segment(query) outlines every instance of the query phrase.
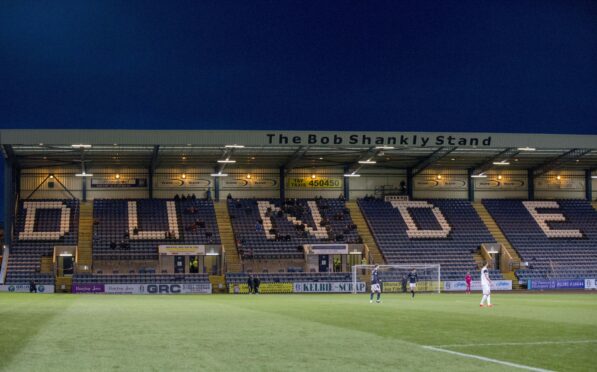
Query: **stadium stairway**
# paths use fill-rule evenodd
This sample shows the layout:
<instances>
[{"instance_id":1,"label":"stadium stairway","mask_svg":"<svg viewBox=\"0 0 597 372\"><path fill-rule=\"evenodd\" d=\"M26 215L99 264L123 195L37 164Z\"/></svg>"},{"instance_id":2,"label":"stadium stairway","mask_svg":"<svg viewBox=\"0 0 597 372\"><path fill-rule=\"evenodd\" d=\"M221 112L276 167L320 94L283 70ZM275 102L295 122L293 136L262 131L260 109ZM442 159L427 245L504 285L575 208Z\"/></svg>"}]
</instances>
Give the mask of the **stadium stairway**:
<instances>
[{"instance_id":1,"label":"stadium stairway","mask_svg":"<svg viewBox=\"0 0 597 372\"><path fill-rule=\"evenodd\" d=\"M515 291L519 291L524 290L520 284L518 279L513 271L509 272L507 272L502 274L505 280L511 280L512 282L512 290Z\"/></svg>"},{"instance_id":2,"label":"stadium stairway","mask_svg":"<svg viewBox=\"0 0 597 372\"><path fill-rule=\"evenodd\" d=\"M216 275L209 275L209 280L212 286L212 293L226 293L226 282L224 274L220 276Z\"/></svg>"},{"instance_id":3,"label":"stadium stairway","mask_svg":"<svg viewBox=\"0 0 597 372\"><path fill-rule=\"evenodd\" d=\"M481 254L481 253L477 251L473 254L473 258L478 269L481 269L485 261L485 260Z\"/></svg>"},{"instance_id":4,"label":"stadium stairway","mask_svg":"<svg viewBox=\"0 0 597 372\"><path fill-rule=\"evenodd\" d=\"M235 241L231 222L226 200L214 202L214 206L221 242L225 250L225 256L227 272L233 272L237 273L242 271L242 267Z\"/></svg>"},{"instance_id":5,"label":"stadium stairway","mask_svg":"<svg viewBox=\"0 0 597 372\"><path fill-rule=\"evenodd\" d=\"M53 258L51 257L42 257L41 259L40 272L43 273L52 273L53 267Z\"/></svg>"},{"instance_id":6,"label":"stadium stairway","mask_svg":"<svg viewBox=\"0 0 597 372\"><path fill-rule=\"evenodd\" d=\"M514 261L518 261L519 264L522 260L518 254L514 249L499 227L493 218L489 213L485 207L481 202L474 202L473 207L491 234L494 238L496 242L500 243L508 252L510 254Z\"/></svg>"},{"instance_id":7,"label":"stadium stairway","mask_svg":"<svg viewBox=\"0 0 597 372\"><path fill-rule=\"evenodd\" d=\"M92 261L92 245L93 223L93 202L81 202L79 209L79 224L78 247L78 265L80 266L84 265L91 269Z\"/></svg>"},{"instance_id":8,"label":"stadium stairway","mask_svg":"<svg viewBox=\"0 0 597 372\"><path fill-rule=\"evenodd\" d=\"M70 293L72 288L72 277L57 276L55 280L55 292L57 293L61 292Z\"/></svg>"},{"instance_id":9,"label":"stadium stairway","mask_svg":"<svg viewBox=\"0 0 597 372\"><path fill-rule=\"evenodd\" d=\"M350 211L351 217L354 223L357 227L358 235L363 239L363 243L367 245L372 259L374 264L384 264L385 261L381 252L369 228L368 224L363 215L356 201L346 201L345 205Z\"/></svg>"}]
</instances>

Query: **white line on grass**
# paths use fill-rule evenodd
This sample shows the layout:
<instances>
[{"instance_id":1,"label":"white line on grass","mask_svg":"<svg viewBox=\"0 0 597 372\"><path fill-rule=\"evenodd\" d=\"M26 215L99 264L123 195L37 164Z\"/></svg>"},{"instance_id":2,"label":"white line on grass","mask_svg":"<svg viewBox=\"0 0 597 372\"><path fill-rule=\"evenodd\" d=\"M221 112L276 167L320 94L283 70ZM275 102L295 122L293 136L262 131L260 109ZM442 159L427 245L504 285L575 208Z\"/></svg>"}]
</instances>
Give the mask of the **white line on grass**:
<instances>
[{"instance_id":1,"label":"white line on grass","mask_svg":"<svg viewBox=\"0 0 597 372\"><path fill-rule=\"evenodd\" d=\"M437 345L433 345L434 347L439 348L465 347L488 346L514 346L537 345L545 345L574 344L597 343L597 340L564 340L560 341L548 341L526 342L517 342L495 343L486 343L482 344L478 343L474 344L455 344Z\"/></svg>"},{"instance_id":2,"label":"white line on grass","mask_svg":"<svg viewBox=\"0 0 597 372\"><path fill-rule=\"evenodd\" d=\"M545 369L533 367L509 362L485 357L476 355L463 353L431 346L421 346L424 348L429 350L451 354L460 356L468 358L477 359L482 361L494 363L511 367L521 369L532 371L541 372L553 372L553 371Z\"/></svg>"}]
</instances>

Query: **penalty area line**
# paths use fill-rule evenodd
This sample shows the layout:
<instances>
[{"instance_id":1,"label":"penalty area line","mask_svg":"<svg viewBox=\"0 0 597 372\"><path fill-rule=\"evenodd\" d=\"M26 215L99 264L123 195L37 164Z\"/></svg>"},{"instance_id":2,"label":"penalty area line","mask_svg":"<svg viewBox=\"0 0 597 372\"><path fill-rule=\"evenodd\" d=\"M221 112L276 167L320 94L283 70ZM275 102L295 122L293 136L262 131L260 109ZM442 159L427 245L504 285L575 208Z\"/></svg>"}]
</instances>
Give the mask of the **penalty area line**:
<instances>
[{"instance_id":1,"label":"penalty area line","mask_svg":"<svg viewBox=\"0 0 597 372\"><path fill-rule=\"evenodd\" d=\"M498 346L523 346L530 345L528 346L537 345L557 345L574 344L597 343L597 340L563 340L559 341L545 341L515 342L493 343L488 343L466 344L453 344L437 345L433 345L433 347L440 348L447 348L470 347Z\"/></svg>"},{"instance_id":2,"label":"penalty area line","mask_svg":"<svg viewBox=\"0 0 597 372\"><path fill-rule=\"evenodd\" d=\"M494 363L510 367L531 371L542 372L553 372L553 371L545 369L533 367L528 366L490 358L472 354L468 354L450 350L440 348L431 346L422 346L424 349L451 354L467 358L470 358L492 363Z\"/></svg>"}]
</instances>

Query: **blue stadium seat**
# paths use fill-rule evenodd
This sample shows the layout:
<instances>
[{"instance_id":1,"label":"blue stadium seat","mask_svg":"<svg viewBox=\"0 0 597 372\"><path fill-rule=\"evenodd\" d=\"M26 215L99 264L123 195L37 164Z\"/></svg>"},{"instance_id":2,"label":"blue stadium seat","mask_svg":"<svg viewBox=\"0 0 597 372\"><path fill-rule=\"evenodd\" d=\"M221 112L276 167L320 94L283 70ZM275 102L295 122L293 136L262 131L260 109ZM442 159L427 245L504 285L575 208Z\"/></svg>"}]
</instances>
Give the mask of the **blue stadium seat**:
<instances>
[{"instance_id":1,"label":"blue stadium seat","mask_svg":"<svg viewBox=\"0 0 597 372\"><path fill-rule=\"evenodd\" d=\"M93 257L97 260L118 260L123 259L154 260L158 258L158 245L163 244L221 244L213 203L209 200L187 200L143 199L117 200L113 199L95 199L94 207ZM137 230L139 235L131 234L129 226L130 221L129 214L133 212L129 209L132 201L136 206ZM169 221L168 202L174 203L175 209L174 223ZM174 237L167 237L165 231L170 231L174 232ZM143 234L154 231L156 233Z\"/></svg>"},{"instance_id":2,"label":"blue stadium seat","mask_svg":"<svg viewBox=\"0 0 597 372\"><path fill-rule=\"evenodd\" d=\"M485 199L483 203L509 241L524 261L529 263L530 267L516 272L520 281L524 282L530 279L544 279L549 278L572 279L591 278L597 276L597 211L586 200L557 200L558 209L539 209L539 213L558 213L564 215L565 221L547 223L551 228L563 230L580 230L582 237L577 238L569 237L548 237L532 216L521 200L501 200Z\"/></svg>"},{"instance_id":3,"label":"blue stadium seat","mask_svg":"<svg viewBox=\"0 0 597 372\"><path fill-rule=\"evenodd\" d=\"M426 237L409 237L407 233L409 227L399 211L389 202L377 199L359 199L358 203L367 221L375 239L386 261L391 264L441 264L441 280L462 280L468 270L474 276L480 274L471 252L477 250L482 243L495 243L494 239L470 203L465 200L426 200L441 210L450 229L449 234L445 237L434 236ZM418 229L441 232L442 227L430 208L410 208L409 213ZM490 270L490 276L495 279L502 279L501 273L496 270Z\"/></svg>"},{"instance_id":4,"label":"blue stadium seat","mask_svg":"<svg viewBox=\"0 0 597 372\"><path fill-rule=\"evenodd\" d=\"M40 273L42 257L52 257L54 245L77 245L78 239L79 204L78 200L58 200L38 199L19 202L15 226L15 238L10 251L9 262L6 280L6 284L24 285L35 279L37 284L54 285L54 276L50 273Z\"/></svg>"},{"instance_id":5,"label":"blue stadium seat","mask_svg":"<svg viewBox=\"0 0 597 372\"><path fill-rule=\"evenodd\" d=\"M279 199L243 199L235 200L229 199L228 207L237 245L241 254L245 258L288 259L299 259L304 257L302 246L306 244L337 243L355 243L361 241L356 229L350 227L353 223L344 201L335 199L319 199L315 200L299 199L292 199L284 202ZM264 221L260 212L260 208L270 208ZM275 239L273 235L268 233L270 228L275 228L279 239ZM326 226L321 227L321 221L327 221ZM260 229L256 226L261 219L262 224Z\"/></svg>"}]
</instances>

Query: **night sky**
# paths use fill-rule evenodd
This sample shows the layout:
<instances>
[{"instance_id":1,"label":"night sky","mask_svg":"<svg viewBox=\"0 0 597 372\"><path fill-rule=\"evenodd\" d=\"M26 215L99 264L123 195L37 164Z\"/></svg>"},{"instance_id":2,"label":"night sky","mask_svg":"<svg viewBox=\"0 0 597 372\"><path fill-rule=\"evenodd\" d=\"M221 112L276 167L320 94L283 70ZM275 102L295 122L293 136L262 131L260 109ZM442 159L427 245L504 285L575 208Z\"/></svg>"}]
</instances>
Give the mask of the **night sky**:
<instances>
[{"instance_id":1,"label":"night sky","mask_svg":"<svg viewBox=\"0 0 597 372\"><path fill-rule=\"evenodd\" d=\"M597 2L568 0L536 1L396 1L225 1L80 1L18 1L0 1L0 128L281 129L291 130L469 131L597 134Z\"/></svg>"},{"instance_id":2,"label":"night sky","mask_svg":"<svg viewBox=\"0 0 597 372\"><path fill-rule=\"evenodd\" d=\"M467 131L571 133L597 133L597 1L421 1L197 1L16 1L0 2L0 127L5 128L131 128L164 129L297 129L417 131Z\"/></svg>"}]
</instances>

